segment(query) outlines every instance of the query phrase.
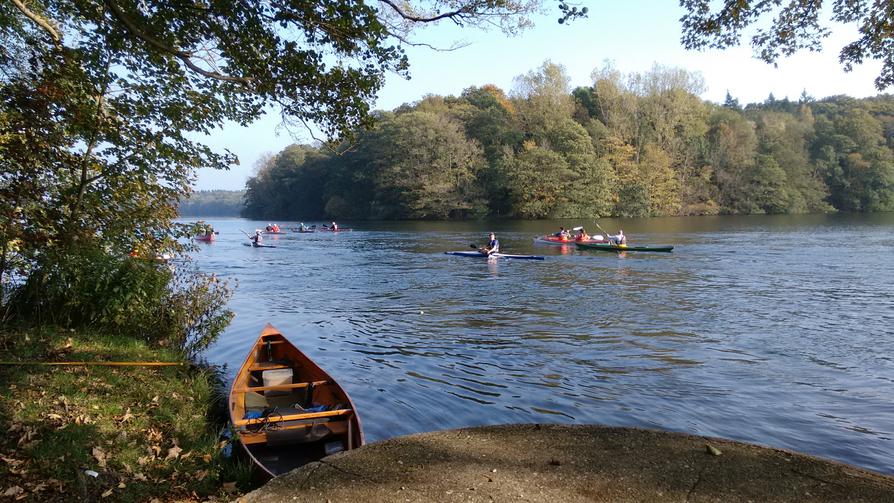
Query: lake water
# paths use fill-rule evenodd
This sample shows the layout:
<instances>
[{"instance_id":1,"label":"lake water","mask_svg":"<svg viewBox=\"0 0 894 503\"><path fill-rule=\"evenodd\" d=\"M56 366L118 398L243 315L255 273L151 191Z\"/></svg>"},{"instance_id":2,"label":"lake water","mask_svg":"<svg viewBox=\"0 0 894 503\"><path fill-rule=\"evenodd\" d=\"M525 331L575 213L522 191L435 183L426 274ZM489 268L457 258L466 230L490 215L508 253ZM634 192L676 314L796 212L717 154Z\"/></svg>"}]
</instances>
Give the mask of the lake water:
<instances>
[{"instance_id":1,"label":"lake water","mask_svg":"<svg viewBox=\"0 0 894 503\"><path fill-rule=\"evenodd\" d=\"M632 244L670 244L676 247L672 254L583 252L570 248L533 244L532 236L584 223L592 234L599 231L592 222L551 221L340 223L353 232L281 235L267 238L275 249L250 249L241 230L250 231L267 223L235 219L211 221L220 232L219 241L201 246L194 256L201 269L239 282L231 306L238 316L206 356L211 362L227 365L228 376L235 374L265 323L273 324L344 386L358 407L368 442L410 433L478 425L526 422L615 425L654 428L747 441L835 459L885 473L894 473L894 214L871 215L704 217L598 221L608 231L622 226ZM496 230L504 252L546 255L545 261L490 261L444 255L485 241L488 230Z\"/></svg>"}]
</instances>

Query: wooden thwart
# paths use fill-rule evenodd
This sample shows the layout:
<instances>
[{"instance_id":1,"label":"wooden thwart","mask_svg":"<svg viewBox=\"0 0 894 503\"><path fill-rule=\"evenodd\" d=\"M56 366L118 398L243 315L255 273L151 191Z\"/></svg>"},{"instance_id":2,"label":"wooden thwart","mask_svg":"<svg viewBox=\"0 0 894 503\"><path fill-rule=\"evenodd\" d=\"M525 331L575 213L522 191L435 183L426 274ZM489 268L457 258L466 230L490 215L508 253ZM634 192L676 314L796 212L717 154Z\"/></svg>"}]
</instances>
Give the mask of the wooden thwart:
<instances>
[{"instance_id":1,"label":"wooden thwart","mask_svg":"<svg viewBox=\"0 0 894 503\"><path fill-rule=\"evenodd\" d=\"M288 364L270 363L262 362L250 366L248 370L250 372L267 370L271 370L292 368L292 365Z\"/></svg>"},{"instance_id":2,"label":"wooden thwart","mask_svg":"<svg viewBox=\"0 0 894 503\"><path fill-rule=\"evenodd\" d=\"M236 393L254 392L280 390L285 390L302 389L312 385L314 387L328 384L331 382L326 380L319 381L315 381L311 382L286 384L265 386L247 387L240 387L232 391Z\"/></svg>"}]
</instances>

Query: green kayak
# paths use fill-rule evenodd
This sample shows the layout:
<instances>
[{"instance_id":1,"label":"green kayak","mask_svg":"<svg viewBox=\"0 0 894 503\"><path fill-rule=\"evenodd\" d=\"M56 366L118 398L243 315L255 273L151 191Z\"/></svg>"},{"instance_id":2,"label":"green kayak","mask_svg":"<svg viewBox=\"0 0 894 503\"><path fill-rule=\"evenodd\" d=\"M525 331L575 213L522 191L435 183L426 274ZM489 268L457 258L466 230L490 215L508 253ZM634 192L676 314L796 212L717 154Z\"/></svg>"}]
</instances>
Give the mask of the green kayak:
<instances>
[{"instance_id":1,"label":"green kayak","mask_svg":"<svg viewBox=\"0 0 894 503\"><path fill-rule=\"evenodd\" d=\"M651 252L671 252L674 247L672 246L639 246L619 245L608 243L585 243L575 242L575 245L580 249L594 250L613 251L619 252L626 251Z\"/></svg>"}]
</instances>

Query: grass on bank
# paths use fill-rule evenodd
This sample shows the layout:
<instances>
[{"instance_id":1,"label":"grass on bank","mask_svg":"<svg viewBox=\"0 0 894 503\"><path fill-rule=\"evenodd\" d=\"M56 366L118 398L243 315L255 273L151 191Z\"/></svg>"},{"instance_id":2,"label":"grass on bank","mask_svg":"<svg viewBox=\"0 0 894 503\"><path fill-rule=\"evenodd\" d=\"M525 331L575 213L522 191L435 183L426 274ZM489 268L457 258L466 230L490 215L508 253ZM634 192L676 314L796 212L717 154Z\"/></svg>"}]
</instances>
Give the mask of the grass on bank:
<instances>
[{"instance_id":1,"label":"grass on bank","mask_svg":"<svg viewBox=\"0 0 894 503\"><path fill-rule=\"evenodd\" d=\"M224 456L219 432L224 423L217 377L212 371L187 365L175 367L56 367L35 365L17 366L0 365L0 428L7 434L0 436L0 494L9 499L139 501L205 500L217 497L232 497L234 492L250 487L249 465ZM73 332L56 329L0 332L0 350L4 360L71 361L182 361L175 351L150 347L138 340L109 334Z\"/></svg>"}]
</instances>

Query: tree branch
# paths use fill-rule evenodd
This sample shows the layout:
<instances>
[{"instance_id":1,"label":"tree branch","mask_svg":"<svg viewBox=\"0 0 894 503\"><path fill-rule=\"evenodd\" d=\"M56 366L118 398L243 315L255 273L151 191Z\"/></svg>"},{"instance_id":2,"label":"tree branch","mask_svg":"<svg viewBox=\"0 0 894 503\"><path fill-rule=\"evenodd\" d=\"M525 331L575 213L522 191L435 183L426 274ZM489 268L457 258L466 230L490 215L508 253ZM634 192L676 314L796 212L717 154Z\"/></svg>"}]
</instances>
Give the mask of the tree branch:
<instances>
[{"instance_id":1,"label":"tree branch","mask_svg":"<svg viewBox=\"0 0 894 503\"><path fill-rule=\"evenodd\" d=\"M429 17L414 16L407 13L390 0L379 0L389 6L401 17L409 21L418 22L432 22L444 19L452 19L456 24L461 24L456 18L471 13L471 10L467 8L460 8L455 10L442 13Z\"/></svg>"},{"instance_id":2,"label":"tree branch","mask_svg":"<svg viewBox=\"0 0 894 503\"><path fill-rule=\"evenodd\" d=\"M235 77L205 70L194 63L191 59L193 55L191 52L183 51L167 45L153 38L142 30L132 21L127 17L121 9L110 0L106 0L105 3L112 13L113 16L122 23L128 32L155 48L161 51L169 54L181 60L188 68L197 73L206 77L222 81L240 83L250 87L253 79L250 77Z\"/></svg>"},{"instance_id":3,"label":"tree branch","mask_svg":"<svg viewBox=\"0 0 894 503\"><path fill-rule=\"evenodd\" d=\"M48 33L57 47L61 46L61 37L56 30L48 20L30 10L21 0L12 0L12 3L26 16Z\"/></svg>"}]
</instances>

